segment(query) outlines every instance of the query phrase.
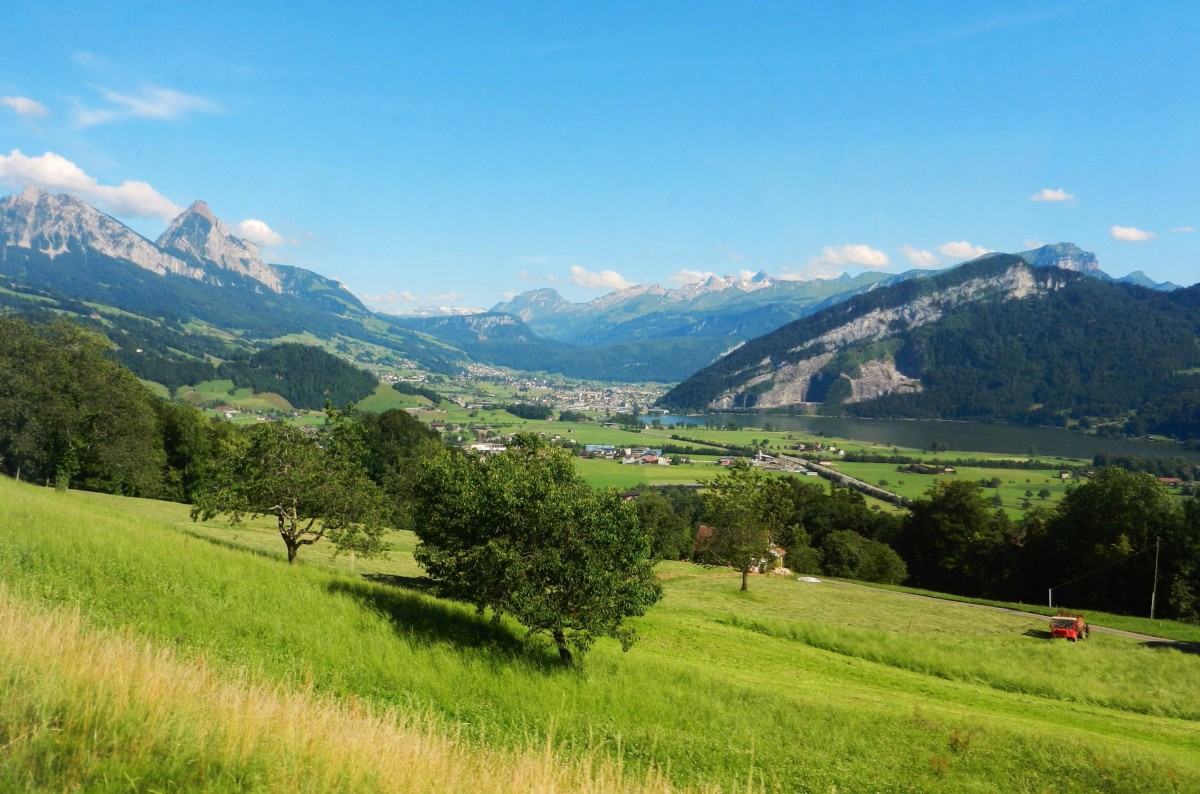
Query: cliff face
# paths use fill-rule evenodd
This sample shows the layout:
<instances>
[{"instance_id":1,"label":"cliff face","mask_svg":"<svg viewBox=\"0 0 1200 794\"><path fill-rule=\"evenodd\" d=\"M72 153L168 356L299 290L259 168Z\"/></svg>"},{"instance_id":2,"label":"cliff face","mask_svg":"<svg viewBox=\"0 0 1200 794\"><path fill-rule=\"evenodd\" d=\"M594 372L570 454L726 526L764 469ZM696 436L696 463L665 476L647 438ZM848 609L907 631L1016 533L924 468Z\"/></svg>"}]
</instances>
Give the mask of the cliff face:
<instances>
[{"instance_id":1,"label":"cliff face","mask_svg":"<svg viewBox=\"0 0 1200 794\"><path fill-rule=\"evenodd\" d=\"M0 198L0 241L5 245L37 251L54 259L73 249L90 251L131 262L158 275L171 274L197 279L204 276L204 269L162 249L119 222L78 199L64 194L55 195L29 185L19 194Z\"/></svg>"},{"instance_id":2,"label":"cliff face","mask_svg":"<svg viewBox=\"0 0 1200 794\"><path fill-rule=\"evenodd\" d=\"M232 271L251 278L277 293L282 291L279 273L259 257L257 246L253 243L236 237L225 222L215 217L205 202L198 200L174 220L157 242L159 248L178 255L182 258L207 262L221 269Z\"/></svg>"},{"instance_id":3,"label":"cliff face","mask_svg":"<svg viewBox=\"0 0 1200 794\"><path fill-rule=\"evenodd\" d=\"M1002 255L980 260L925 280L882 288L873 294L860 296L753 340L678 386L662 400L667 407L717 410L743 408L774 409L805 403L849 404L874 400L887 395L919 393L925 388L920 372L907 371L898 355L913 330L939 322L980 302L1023 300L1054 290L1078 275L1049 267L1034 267L1017 257Z\"/></svg>"}]
</instances>

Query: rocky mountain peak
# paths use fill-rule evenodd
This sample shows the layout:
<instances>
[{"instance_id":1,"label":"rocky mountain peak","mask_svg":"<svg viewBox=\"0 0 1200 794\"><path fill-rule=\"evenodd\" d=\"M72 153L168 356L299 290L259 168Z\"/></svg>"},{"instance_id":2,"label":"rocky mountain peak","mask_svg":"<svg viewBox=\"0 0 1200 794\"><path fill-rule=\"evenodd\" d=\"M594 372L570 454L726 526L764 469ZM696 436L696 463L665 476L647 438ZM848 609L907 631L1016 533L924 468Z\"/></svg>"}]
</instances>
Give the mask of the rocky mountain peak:
<instances>
[{"instance_id":1,"label":"rocky mountain peak","mask_svg":"<svg viewBox=\"0 0 1200 794\"><path fill-rule=\"evenodd\" d=\"M200 199L196 199L188 209L187 212L195 214L207 220L214 225L218 222L207 203Z\"/></svg>"},{"instance_id":2,"label":"rocky mountain peak","mask_svg":"<svg viewBox=\"0 0 1200 794\"><path fill-rule=\"evenodd\" d=\"M1098 275L1101 271L1096 257L1093 253L1082 250L1072 243L1065 242L1055 244L1045 245L1035 249L1016 254L1034 267L1056 267L1092 275Z\"/></svg>"},{"instance_id":3,"label":"rocky mountain peak","mask_svg":"<svg viewBox=\"0 0 1200 794\"><path fill-rule=\"evenodd\" d=\"M167 273L200 279L204 270L159 249L155 245L120 222L72 196L65 194L53 194L29 184L18 194L0 199L0 244L35 250L53 259L73 249L85 249L113 258L126 260L160 275Z\"/></svg>"},{"instance_id":4,"label":"rocky mountain peak","mask_svg":"<svg viewBox=\"0 0 1200 794\"><path fill-rule=\"evenodd\" d=\"M275 292L282 292L282 287L278 272L260 259L257 247L254 243L236 237L226 223L214 215L208 205L203 200L195 200L190 207L173 220L169 227L157 241L159 247L168 251L175 252L187 259L210 262L221 268L249 276Z\"/></svg>"}]
</instances>

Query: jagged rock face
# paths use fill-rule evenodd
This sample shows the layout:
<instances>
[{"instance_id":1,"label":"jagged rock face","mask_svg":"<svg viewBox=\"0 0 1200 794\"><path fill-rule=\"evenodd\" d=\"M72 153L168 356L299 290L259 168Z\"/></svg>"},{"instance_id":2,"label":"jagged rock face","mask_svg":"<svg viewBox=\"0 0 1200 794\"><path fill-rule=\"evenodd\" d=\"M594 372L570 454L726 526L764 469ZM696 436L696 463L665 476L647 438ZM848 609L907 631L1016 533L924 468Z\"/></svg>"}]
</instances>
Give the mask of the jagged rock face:
<instances>
[{"instance_id":1,"label":"jagged rock face","mask_svg":"<svg viewBox=\"0 0 1200 794\"><path fill-rule=\"evenodd\" d=\"M936 322L960 306L988 297L999 299L1022 299L1038 294L1041 289L1030 268L1023 265L1009 268L997 276L989 278L975 278L899 305L875 309L849 319L842 324L787 351L794 362L773 367L769 358L742 367L742 372L760 372L739 385L723 392L708 404L711 409L724 410L752 405L760 409L785 407L811 401L813 381L824 374L835 357L835 351L884 340L911 329ZM848 381L850 394L844 402L868 401L888 394L920 392L923 387L920 380L900 373L892 357L887 355L860 363L853 372L836 373ZM1052 279L1046 288L1055 289L1058 285Z\"/></svg>"},{"instance_id":2,"label":"jagged rock face","mask_svg":"<svg viewBox=\"0 0 1200 794\"><path fill-rule=\"evenodd\" d=\"M1047 246L1017 254L1034 267L1057 267L1061 269L1085 273L1091 275L1097 275L1102 271L1094 254L1083 250L1071 243L1060 243Z\"/></svg>"},{"instance_id":3,"label":"jagged rock face","mask_svg":"<svg viewBox=\"0 0 1200 794\"><path fill-rule=\"evenodd\" d=\"M866 362L860 366L854 376L847 376L851 387L851 397L846 400L847 403L869 401L888 394L899 393L912 393L922 391L923 387L919 379L906 376L897 370L894 359L889 358Z\"/></svg>"},{"instance_id":4,"label":"jagged rock face","mask_svg":"<svg viewBox=\"0 0 1200 794\"><path fill-rule=\"evenodd\" d=\"M249 276L275 292L282 292L279 274L259 257L257 246L253 243L237 238L223 221L215 217L205 202L197 200L183 213L172 221L171 225L157 241L159 247L168 251L178 252L185 257L210 262L221 268Z\"/></svg>"},{"instance_id":5,"label":"jagged rock face","mask_svg":"<svg viewBox=\"0 0 1200 794\"><path fill-rule=\"evenodd\" d=\"M64 194L52 194L29 185L19 194L0 199L0 237L7 245L39 251L53 258L75 247L93 251L113 258L126 260L160 275L168 273L195 279L204 278L204 269L163 250L126 226L74 197Z\"/></svg>"},{"instance_id":6,"label":"jagged rock face","mask_svg":"<svg viewBox=\"0 0 1200 794\"><path fill-rule=\"evenodd\" d=\"M518 295L510 301L497 304L490 311L511 314L526 322L548 316L572 307L556 290L549 288L543 288L525 292Z\"/></svg>"},{"instance_id":7,"label":"jagged rock face","mask_svg":"<svg viewBox=\"0 0 1200 794\"><path fill-rule=\"evenodd\" d=\"M743 394L764 388L762 384L770 383L769 389L758 394L755 407L770 408L796 405L810 401L810 389L813 379L835 357L833 352L819 354L795 363L782 366L770 373L753 378L742 388L725 392L710 406L715 410L727 410L740 407L744 401Z\"/></svg>"}]
</instances>

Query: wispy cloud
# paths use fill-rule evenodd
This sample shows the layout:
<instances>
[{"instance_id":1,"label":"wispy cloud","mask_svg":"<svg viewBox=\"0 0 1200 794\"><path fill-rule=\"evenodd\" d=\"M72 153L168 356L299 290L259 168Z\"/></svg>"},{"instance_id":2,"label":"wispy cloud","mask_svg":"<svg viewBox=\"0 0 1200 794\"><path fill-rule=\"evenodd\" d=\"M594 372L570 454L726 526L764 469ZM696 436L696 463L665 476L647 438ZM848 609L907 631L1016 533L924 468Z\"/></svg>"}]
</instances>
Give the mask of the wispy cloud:
<instances>
[{"instance_id":1,"label":"wispy cloud","mask_svg":"<svg viewBox=\"0 0 1200 794\"><path fill-rule=\"evenodd\" d=\"M1176 233L1195 233L1195 227L1191 226L1181 226L1179 227L1175 227L1170 229L1171 232Z\"/></svg>"},{"instance_id":2,"label":"wispy cloud","mask_svg":"<svg viewBox=\"0 0 1200 794\"><path fill-rule=\"evenodd\" d=\"M950 241L938 247L938 252L947 257L958 260L964 260L973 259L989 253L989 249L982 246L972 244L966 241Z\"/></svg>"},{"instance_id":3,"label":"wispy cloud","mask_svg":"<svg viewBox=\"0 0 1200 794\"><path fill-rule=\"evenodd\" d=\"M908 260L912 264L919 267L930 267L935 265L939 262L937 255L930 251L916 248L907 244L901 247L901 252Z\"/></svg>"},{"instance_id":4,"label":"wispy cloud","mask_svg":"<svg viewBox=\"0 0 1200 794\"><path fill-rule=\"evenodd\" d=\"M633 285L621 275L613 270L605 270L598 272L591 272L580 266L574 264L570 269L572 283L590 289L607 289L612 290L626 288Z\"/></svg>"},{"instance_id":5,"label":"wispy cloud","mask_svg":"<svg viewBox=\"0 0 1200 794\"><path fill-rule=\"evenodd\" d=\"M50 114L49 108L41 103L27 97L15 96L5 96L0 98L0 104L9 108L19 115L25 117L44 117Z\"/></svg>"},{"instance_id":6,"label":"wispy cloud","mask_svg":"<svg viewBox=\"0 0 1200 794\"><path fill-rule=\"evenodd\" d=\"M284 237L270 228L268 224L260 220L251 218L239 222L234 229L235 233L242 238L262 246L280 246L286 242Z\"/></svg>"},{"instance_id":7,"label":"wispy cloud","mask_svg":"<svg viewBox=\"0 0 1200 794\"><path fill-rule=\"evenodd\" d=\"M1032 202L1047 202L1054 203L1075 202L1077 197L1061 188L1055 189L1045 188L1031 195L1029 199Z\"/></svg>"},{"instance_id":8,"label":"wispy cloud","mask_svg":"<svg viewBox=\"0 0 1200 794\"><path fill-rule=\"evenodd\" d=\"M77 107L75 115L75 123L80 129L133 118L141 118L155 120L172 120L196 113L219 113L222 108L207 98L186 94L172 89L146 85L136 94L121 93L102 88L96 89L109 104L105 107L95 108Z\"/></svg>"},{"instance_id":9,"label":"wispy cloud","mask_svg":"<svg viewBox=\"0 0 1200 794\"><path fill-rule=\"evenodd\" d=\"M157 218L167 222L179 214L181 208L160 194L147 183L139 181L127 181L115 186L101 184L71 161L51 151L36 157L28 157L15 148L8 156L0 155L0 183L13 189L32 184L48 191L70 193L110 214L121 217Z\"/></svg>"}]
</instances>

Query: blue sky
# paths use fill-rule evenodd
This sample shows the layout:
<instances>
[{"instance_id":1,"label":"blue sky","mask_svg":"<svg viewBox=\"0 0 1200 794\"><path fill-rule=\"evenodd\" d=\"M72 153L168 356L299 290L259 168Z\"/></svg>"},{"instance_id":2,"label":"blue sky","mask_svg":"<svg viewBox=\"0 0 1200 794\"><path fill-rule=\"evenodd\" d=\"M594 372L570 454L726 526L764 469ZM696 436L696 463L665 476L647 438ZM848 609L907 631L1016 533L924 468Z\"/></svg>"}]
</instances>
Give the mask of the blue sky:
<instances>
[{"instance_id":1,"label":"blue sky","mask_svg":"<svg viewBox=\"0 0 1200 794\"><path fill-rule=\"evenodd\" d=\"M0 38L0 188L13 193L28 181L85 198L153 239L174 213L197 197L263 249L267 260L300 265L340 280L375 307L399 311L419 305L490 306L516 292L550 285L576 301L633 283L680 284L703 275L762 270L794 278L951 265L985 250L1018 251L1043 242L1071 241L1094 253L1114 276L1140 269L1158 281L1200 282L1200 109L1200 13L1188 2L578 3L386 4L34 2L7 3Z\"/></svg>"}]
</instances>

